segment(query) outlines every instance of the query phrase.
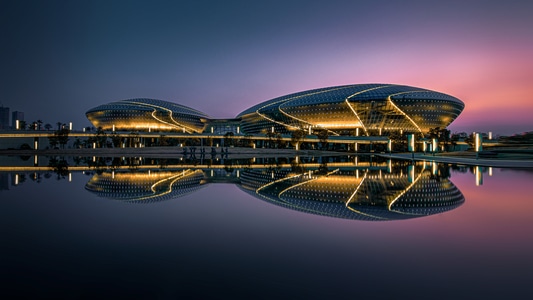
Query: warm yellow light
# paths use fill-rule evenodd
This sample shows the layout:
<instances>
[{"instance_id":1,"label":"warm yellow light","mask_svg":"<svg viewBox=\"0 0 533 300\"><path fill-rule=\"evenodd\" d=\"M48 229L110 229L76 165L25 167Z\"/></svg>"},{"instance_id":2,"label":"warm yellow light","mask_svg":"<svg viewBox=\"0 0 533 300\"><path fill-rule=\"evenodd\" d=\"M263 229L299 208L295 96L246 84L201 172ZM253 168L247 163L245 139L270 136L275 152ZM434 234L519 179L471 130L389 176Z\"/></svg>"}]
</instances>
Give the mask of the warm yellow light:
<instances>
[{"instance_id":1,"label":"warm yellow light","mask_svg":"<svg viewBox=\"0 0 533 300\"><path fill-rule=\"evenodd\" d=\"M480 133L475 133L475 151L477 152L482 151L482 138Z\"/></svg>"},{"instance_id":2,"label":"warm yellow light","mask_svg":"<svg viewBox=\"0 0 533 300\"><path fill-rule=\"evenodd\" d=\"M475 182L476 186L479 186L483 185L483 176L482 171L480 166L476 166L474 170L475 170Z\"/></svg>"}]
</instances>

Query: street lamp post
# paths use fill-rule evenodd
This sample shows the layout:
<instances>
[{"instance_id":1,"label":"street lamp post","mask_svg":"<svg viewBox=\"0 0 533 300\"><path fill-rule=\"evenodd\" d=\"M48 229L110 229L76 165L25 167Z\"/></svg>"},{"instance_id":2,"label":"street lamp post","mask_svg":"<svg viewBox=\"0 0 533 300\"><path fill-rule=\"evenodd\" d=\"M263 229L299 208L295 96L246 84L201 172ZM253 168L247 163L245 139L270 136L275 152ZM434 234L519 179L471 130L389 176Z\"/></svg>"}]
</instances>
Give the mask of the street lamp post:
<instances>
[{"instance_id":1,"label":"street lamp post","mask_svg":"<svg viewBox=\"0 0 533 300\"><path fill-rule=\"evenodd\" d=\"M407 134L408 144L408 152L409 150L412 154L412 159L414 159L415 145L415 138L414 134L409 134L408 136Z\"/></svg>"}]
</instances>

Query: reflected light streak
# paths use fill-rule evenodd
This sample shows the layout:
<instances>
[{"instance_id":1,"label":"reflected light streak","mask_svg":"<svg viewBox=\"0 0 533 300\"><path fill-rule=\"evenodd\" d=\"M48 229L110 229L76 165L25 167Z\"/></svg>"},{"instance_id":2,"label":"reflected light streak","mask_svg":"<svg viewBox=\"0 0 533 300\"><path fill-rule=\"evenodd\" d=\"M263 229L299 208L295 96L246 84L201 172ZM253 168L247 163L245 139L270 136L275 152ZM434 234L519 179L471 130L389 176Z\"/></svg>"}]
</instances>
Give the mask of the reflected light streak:
<instances>
[{"instance_id":1,"label":"reflected light streak","mask_svg":"<svg viewBox=\"0 0 533 300\"><path fill-rule=\"evenodd\" d=\"M401 197L415 185L422 176L424 172L420 172L420 173L416 179L405 189L394 199L390 202L388 206L388 210L392 211L392 205ZM400 211L394 211L402 214L406 214Z\"/></svg>"}]
</instances>

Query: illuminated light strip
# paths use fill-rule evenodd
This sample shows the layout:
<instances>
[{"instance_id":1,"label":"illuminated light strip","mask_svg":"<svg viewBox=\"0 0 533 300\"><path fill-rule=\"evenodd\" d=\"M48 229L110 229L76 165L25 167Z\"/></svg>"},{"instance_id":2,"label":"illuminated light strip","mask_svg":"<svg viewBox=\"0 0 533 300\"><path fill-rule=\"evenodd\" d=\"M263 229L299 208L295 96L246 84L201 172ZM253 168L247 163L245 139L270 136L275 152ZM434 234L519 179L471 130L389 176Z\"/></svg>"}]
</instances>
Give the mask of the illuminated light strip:
<instances>
[{"instance_id":1,"label":"illuminated light strip","mask_svg":"<svg viewBox=\"0 0 533 300\"><path fill-rule=\"evenodd\" d=\"M363 178L357 187L354 192L351 196L346 203L345 207L351 211L352 211L358 214L376 219L387 220L387 218L385 218L377 216L362 212L351 207L349 205L352 201L353 198L357 193L359 189L362 185L367 176L368 172L368 170L363 177Z\"/></svg>"},{"instance_id":2,"label":"illuminated light strip","mask_svg":"<svg viewBox=\"0 0 533 300\"><path fill-rule=\"evenodd\" d=\"M347 128L356 127L361 125L360 123L354 124L356 123L349 123L345 124L335 124L331 125L323 124L316 124L316 126L323 128L327 126L327 127L332 128Z\"/></svg>"},{"instance_id":3,"label":"illuminated light strip","mask_svg":"<svg viewBox=\"0 0 533 300\"><path fill-rule=\"evenodd\" d=\"M158 181L151 186L151 191L155 193L156 192L155 187L164 182L173 179L171 178L180 177L184 177L186 176L183 172L182 174L178 174ZM192 171L188 170L187 170L187 175Z\"/></svg>"},{"instance_id":4,"label":"illuminated light strip","mask_svg":"<svg viewBox=\"0 0 533 300\"><path fill-rule=\"evenodd\" d=\"M366 135L368 136L368 133L366 128L364 124L361 120L358 115L350 104L347 98L345 101L350 109L351 109L354 114L363 128L363 131L364 129Z\"/></svg>"},{"instance_id":5,"label":"illuminated light strip","mask_svg":"<svg viewBox=\"0 0 533 300\"><path fill-rule=\"evenodd\" d=\"M176 128L180 128L179 126L180 124L177 125L173 124L172 124L161 119L155 116L155 113L158 111L154 109L154 111L152 113L152 117L160 122L164 124L166 124L172 127ZM186 126L181 126L184 127Z\"/></svg>"},{"instance_id":6,"label":"illuminated light strip","mask_svg":"<svg viewBox=\"0 0 533 300\"><path fill-rule=\"evenodd\" d=\"M313 125L313 124L304 120L295 117L281 110L280 106L292 101L294 101L301 98L318 94L337 90L342 89L347 87L336 87L338 88L329 89L306 94L286 99L283 99L266 105L261 107L256 110L256 113L262 117L272 122L295 129L300 129L300 127L295 126L276 121L259 112L259 110L263 109L270 106L277 104L281 102L282 103L278 106L278 110L283 114L298 121L311 125ZM329 130L327 131L329 131L336 135L340 135L336 133Z\"/></svg>"},{"instance_id":7,"label":"illuminated light strip","mask_svg":"<svg viewBox=\"0 0 533 300\"><path fill-rule=\"evenodd\" d=\"M293 176L287 177L285 177L271 182L262 186L255 190L256 194L259 194L259 191L269 186L277 183L280 182L291 179L305 175L306 174L298 174Z\"/></svg>"},{"instance_id":8,"label":"illuminated light strip","mask_svg":"<svg viewBox=\"0 0 533 300\"><path fill-rule=\"evenodd\" d=\"M413 93L420 92L428 92L426 91L410 91L408 92L404 92L393 94L388 96L387 99L393 107L399 111L402 114L410 121L411 121L414 126L418 129L421 134L422 132L422 131L420 127L404 112L397 106L394 103L391 98L392 96L396 96L396 95Z\"/></svg>"},{"instance_id":9,"label":"illuminated light strip","mask_svg":"<svg viewBox=\"0 0 533 300\"><path fill-rule=\"evenodd\" d=\"M392 211L391 208L394 203L415 185L422 176L424 172L420 172L419 176L403 191L394 199L389 203L388 208L389 211ZM393 211L396 212L404 214L403 212L397 211Z\"/></svg>"},{"instance_id":10,"label":"illuminated light strip","mask_svg":"<svg viewBox=\"0 0 533 300\"><path fill-rule=\"evenodd\" d=\"M349 210L361 215L363 215L371 218L384 220L388 220L388 218L381 217L374 215L373 215L366 213L360 211L348 206L345 207L349 209Z\"/></svg>"},{"instance_id":11,"label":"illuminated light strip","mask_svg":"<svg viewBox=\"0 0 533 300\"><path fill-rule=\"evenodd\" d=\"M299 211L304 210L302 211L315 213L319 215L323 215L328 216L337 217L339 216L334 213L327 213L323 211L319 210L316 210L308 208L293 204L289 202L286 202L286 200L280 198L281 193L283 193L287 190L306 183L319 179L320 178L316 178L316 179L307 181L290 187L280 193L276 199L274 199L261 195L259 195L263 197L270 200L274 200L274 202L278 202L283 203L283 204L298 210ZM327 176L340 170L338 169L335 170L325 175L326 176ZM301 174L304 175L306 174Z\"/></svg>"},{"instance_id":12,"label":"illuminated light strip","mask_svg":"<svg viewBox=\"0 0 533 300\"><path fill-rule=\"evenodd\" d=\"M309 180L302 182L299 183L289 187L283 190L278 194L278 198L281 198L281 195L287 191L294 188L319 179L323 177L324 176L328 176L339 171L341 169L337 169L335 170L330 172L322 176L318 177L314 179Z\"/></svg>"},{"instance_id":13,"label":"illuminated light strip","mask_svg":"<svg viewBox=\"0 0 533 300\"><path fill-rule=\"evenodd\" d=\"M259 112L260 110L276 104L285 102L291 99L281 99L281 100L267 104L263 106L258 108L255 112L256 113L260 116L274 123L275 123L279 124L283 126L287 126L295 129L299 129L299 127L294 126L282 123L272 119L265 115ZM304 96L306 95L301 95Z\"/></svg>"},{"instance_id":14,"label":"illuminated light strip","mask_svg":"<svg viewBox=\"0 0 533 300\"><path fill-rule=\"evenodd\" d=\"M353 94L347 97L345 100L347 104L359 121L363 127L363 131L364 130L366 135L368 136L368 133L365 124L362 122L357 113L350 104L349 99L358 95L366 92L383 88L391 86L392 85L382 85L384 86L380 86L372 88L367 89Z\"/></svg>"},{"instance_id":15,"label":"illuminated light strip","mask_svg":"<svg viewBox=\"0 0 533 300\"><path fill-rule=\"evenodd\" d=\"M283 114L298 121L311 125L311 126L316 124L314 124L309 122L291 115L286 112L282 110L281 106L286 105L291 102L295 101L304 96L311 96L324 93L338 90L347 88L346 86L344 87L339 87L326 90L318 91L314 93L307 94L288 99L283 103L278 106L278 110ZM322 128L333 134L339 136L339 134L326 128Z\"/></svg>"},{"instance_id":16,"label":"illuminated light strip","mask_svg":"<svg viewBox=\"0 0 533 300\"><path fill-rule=\"evenodd\" d=\"M362 184L366 178L368 173L368 168L364 175L361 181L346 203L346 207L348 208L349 202L350 204L353 198L357 193Z\"/></svg>"},{"instance_id":17,"label":"illuminated light strip","mask_svg":"<svg viewBox=\"0 0 533 300\"><path fill-rule=\"evenodd\" d=\"M280 124L280 125L293 128L294 129L300 129L299 127L291 125L286 124L272 119L263 114L259 113L259 111L256 111L256 113L265 119L274 123Z\"/></svg>"},{"instance_id":18,"label":"illuminated light strip","mask_svg":"<svg viewBox=\"0 0 533 300\"><path fill-rule=\"evenodd\" d=\"M306 212L315 213L319 215L324 216L338 217L339 216L334 213L326 213L328 212L314 210L300 206L291 203L281 199L267 196L267 195L257 194L257 196L261 198L275 203L279 205L283 205L296 210L300 212Z\"/></svg>"},{"instance_id":19,"label":"illuminated light strip","mask_svg":"<svg viewBox=\"0 0 533 300\"><path fill-rule=\"evenodd\" d=\"M139 198L137 198L132 201L143 201L149 199L163 196L171 193L172 191L172 185L177 181L183 178L188 177L193 174L197 172L198 171L192 172L189 171L190 174L182 175L184 174L179 174L172 177L161 180L152 185L151 189L155 194L155 186L166 181L171 180L172 180L169 185L169 189L166 191L162 193Z\"/></svg>"},{"instance_id":20,"label":"illuminated light strip","mask_svg":"<svg viewBox=\"0 0 533 300\"><path fill-rule=\"evenodd\" d=\"M181 126L181 127L189 129L191 131L195 132L199 132L187 126L183 125L175 120L172 115L173 113L174 112L170 109L160 106L148 103L139 102L135 101L127 101L130 103L134 103L143 106L147 106L153 108L159 108L168 112L169 112L170 116L170 118L176 125L163 121L157 118L153 115L156 111L152 112L152 116L156 119L164 123L174 126Z\"/></svg>"}]
</instances>

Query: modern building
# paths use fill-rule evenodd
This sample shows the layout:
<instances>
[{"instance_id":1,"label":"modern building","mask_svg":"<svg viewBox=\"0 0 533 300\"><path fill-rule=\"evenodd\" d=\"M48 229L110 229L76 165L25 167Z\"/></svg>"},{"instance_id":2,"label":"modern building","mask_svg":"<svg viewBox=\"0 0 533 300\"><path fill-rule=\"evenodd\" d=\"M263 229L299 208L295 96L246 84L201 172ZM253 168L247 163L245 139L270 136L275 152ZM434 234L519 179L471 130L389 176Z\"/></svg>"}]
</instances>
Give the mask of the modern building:
<instances>
[{"instance_id":1,"label":"modern building","mask_svg":"<svg viewBox=\"0 0 533 300\"><path fill-rule=\"evenodd\" d=\"M7 107L0 106L0 130L5 130L10 129L9 120L9 113L10 109Z\"/></svg>"},{"instance_id":2,"label":"modern building","mask_svg":"<svg viewBox=\"0 0 533 300\"><path fill-rule=\"evenodd\" d=\"M311 132L322 128L328 131L330 135L364 135L368 136L381 135L394 131L399 131L415 133L427 133L430 128L445 128L461 113L464 107L464 103L458 99L445 94L424 89L409 86L385 84L358 84L317 89L284 96L261 103L246 110L238 115L242 120L242 130L251 133L257 133L273 130L277 132L285 132L301 129Z\"/></svg>"},{"instance_id":3,"label":"modern building","mask_svg":"<svg viewBox=\"0 0 533 300\"><path fill-rule=\"evenodd\" d=\"M431 128L445 128L464 110L464 103L455 97L426 89L401 85L385 84L357 84L311 90L284 96L260 103L240 113L233 119L213 119L205 114L191 108L161 100L147 99L132 99L104 104L90 110L85 114L95 127L101 127L105 130L170 131L189 133L215 133L215 129L220 134L227 132L250 134L260 134L270 132L288 134L296 130L304 130L309 134L315 134L319 131L327 130L329 136L379 136L394 132L426 134Z\"/></svg>"},{"instance_id":4,"label":"modern building","mask_svg":"<svg viewBox=\"0 0 533 300\"><path fill-rule=\"evenodd\" d=\"M153 99L140 98L134 99L124 100L98 106L86 112L86 116L96 128L100 127L104 130L145 131L174 131L186 133L199 133L203 132L205 125L205 120L209 118L206 114L185 106L165 101Z\"/></svg>"}]
</instances>

